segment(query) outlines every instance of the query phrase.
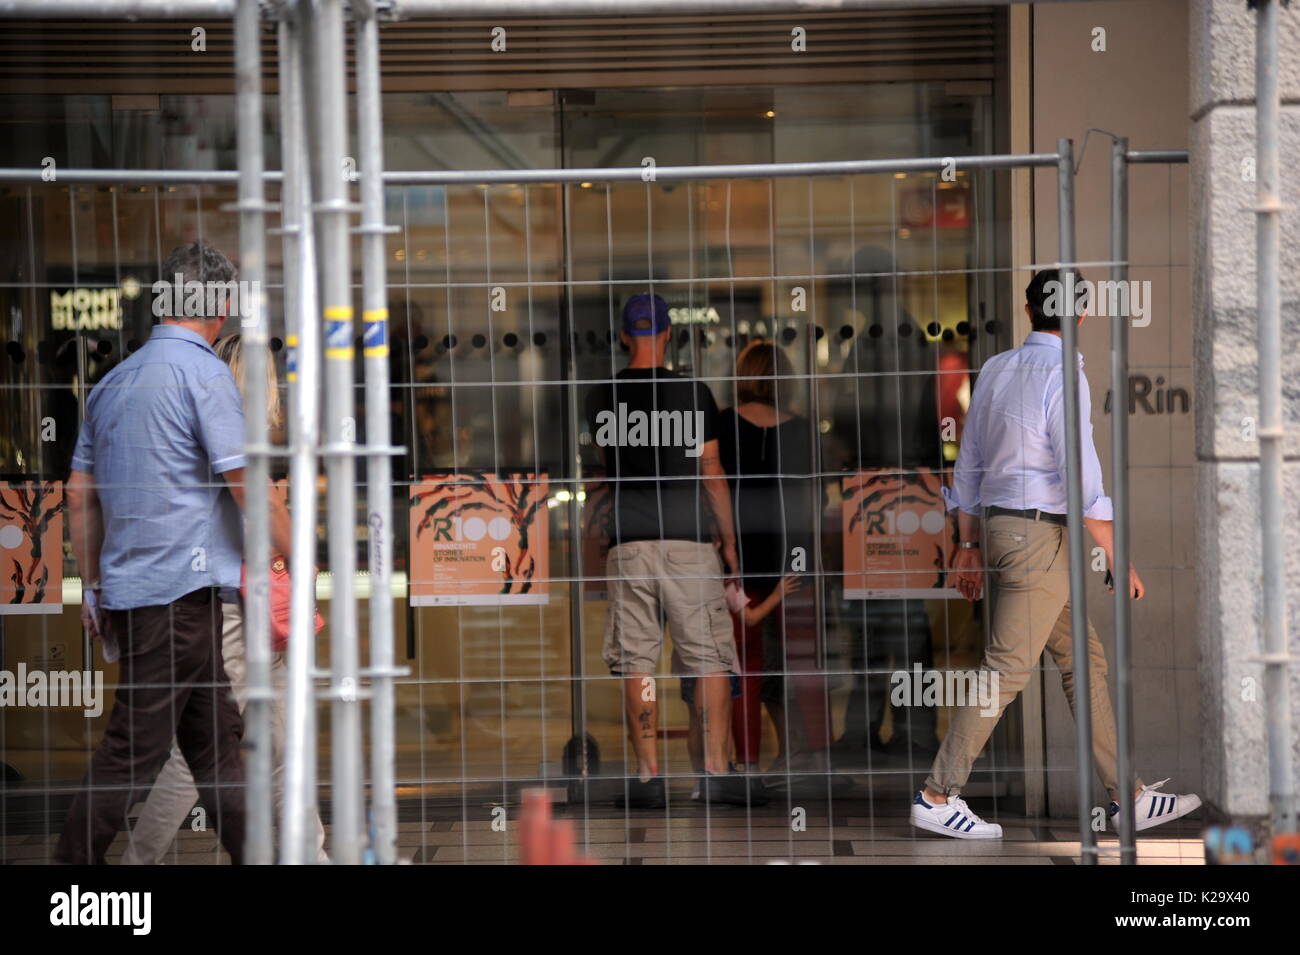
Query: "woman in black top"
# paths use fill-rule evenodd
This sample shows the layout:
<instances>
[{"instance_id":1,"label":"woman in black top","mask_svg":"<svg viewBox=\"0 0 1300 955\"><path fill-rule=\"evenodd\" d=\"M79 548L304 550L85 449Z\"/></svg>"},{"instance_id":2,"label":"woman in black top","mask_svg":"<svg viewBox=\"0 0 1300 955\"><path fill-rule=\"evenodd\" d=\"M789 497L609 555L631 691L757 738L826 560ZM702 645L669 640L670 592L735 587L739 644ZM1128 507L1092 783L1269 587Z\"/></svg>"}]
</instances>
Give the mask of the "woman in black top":
<instances>
[{"instance_id":1,"label":"woman in black top","mask_svg":"<svg viewBox=\"0 0 1300 955\"><path fill-rule=\"evenodd\" d=\"M791 753L824 755L830 741L824 677L797 673L816 669L815 605L810 587L801 587L798 576L812 567L814 507L815 435L810 421L789 411L793 369L783 352L771 341L751 342L737 358L737 406L721 413L719 441L723 467L729 473L743 586L749 605L757 605L779 587L787 597L765 620L752 627L745 626L743 615L733 615L743 695L733 705L733 732L737 762L752 772L758 764L762 707L765 703L776 727L780 750L776 763L791 763ZM794 712L787 714L786 699L793 696ZM782 677L791 674L789 693Z\"/></svg>"}]
</instances>

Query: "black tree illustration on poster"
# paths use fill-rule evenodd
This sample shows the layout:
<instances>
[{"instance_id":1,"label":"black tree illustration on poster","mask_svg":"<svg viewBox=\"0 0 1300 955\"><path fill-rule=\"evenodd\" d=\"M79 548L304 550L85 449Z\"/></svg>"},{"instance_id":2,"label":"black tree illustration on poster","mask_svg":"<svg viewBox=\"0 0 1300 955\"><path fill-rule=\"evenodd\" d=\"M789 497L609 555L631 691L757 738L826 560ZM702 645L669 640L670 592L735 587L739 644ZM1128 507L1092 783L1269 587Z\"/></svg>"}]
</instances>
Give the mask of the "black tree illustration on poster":
<instances>
[{"instance_id":1,"label":"black tree illustration on poster","mask_svg":"<svg viewBox=\"0 0 1300 955\"><path fill-rule=\"evenodd\" d=\"M65 510L66 503L55 482L12 482L0 490L0 519L19 528L30 545L30 558L25 568L17 558L12 559L13 569L9 579L14 585L14 594L9 603L39 603L43 601L49 577L49 568L44 561L44 538L53 519Z\"/></svg>"},{"instance_id":2,"label":"black tree illustration on poster","mask_svg":"<svg viewBox=\"0 0 1300 955\"><path fill-rule=\"evenodd\" d=\"M865 521L870 534L870 528L885 527L885 513L890 507L908 503L926 505L933 503L923 474L915 473L886 473L869 476L865 481L847 488L845 492L845 506L853 506L855 510L849 524L850 531L859 523ZM920 488L920 495L907 493L909 488Z\"/></svg>"},{"instance_id":3,"label":"black tree illustration on poster","mask_svg":"<svg viewBox=\"0 0 1300 955\"><path fill-rule=\"evenodd\" d=\"M519 550L513 561L508 558L499 566L503 580L499 594L529 593L532 589L538 564L530 546L530 533L537 520L539 509L546 505L545 483L523 472L512 472L502 478L485 470L444 475L432 475L429 479L438 483L435 489L414 494L410 498L411 507L418 508L426 499L434 498L425 508L416 529L417 539L438 520L451 521L477 511L507 518L517 536Z\"/></svg>"},{"instance_id":4,"label":"black tree illustration on poster","mask_svg":"<svg viewBox=\"0 0 1300 955\"><path fill-rule=\"evenodd\" d=\"M864 480L850 484L847 480L844 492L844 506L853 510L847 528L851 531L862 523L866 534L887 532L886 514L891 508L906 504L917 504L925 507L935 504L933 493L927 481L932 472L885 472L866 476ZM936 544L932 564L936 573L932 587L938 589L945 588L947 569L943 547ZM948 521L953 545L957 544L957 530L955 522Z\"/></svg>"}]
</instances>

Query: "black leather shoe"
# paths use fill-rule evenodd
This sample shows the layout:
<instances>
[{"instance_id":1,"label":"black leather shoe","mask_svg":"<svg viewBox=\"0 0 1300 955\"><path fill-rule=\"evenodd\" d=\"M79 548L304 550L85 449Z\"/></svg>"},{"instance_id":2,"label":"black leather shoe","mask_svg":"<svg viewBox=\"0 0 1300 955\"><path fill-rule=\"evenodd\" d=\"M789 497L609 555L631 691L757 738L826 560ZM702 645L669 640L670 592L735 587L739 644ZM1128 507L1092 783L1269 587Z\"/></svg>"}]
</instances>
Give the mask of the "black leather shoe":
<instances>
[{"instance_id":1,"label":"black leather shoe","mask_svg":"<svg viewBox=\"0 0 1300 955\"><path fill-rule=\"evenodd\" d=\"M769 803L765 785L759 777L739 774L730 775L707 775L704 779L700 801L718 804L740 806L763 806Z\"/></svg>"},{"instance_id":2,"label":"black leather shoe","mask_svg":"<svg viewBox=\"0 0 1300 955\"><path fill-rule=\"evenodd\" d=\"M660 809L665 807L665 787L662 777L654 777L645 783L636 778L627 780L625 791L615 798L615 807L622 809Z\"/></svg>"}]
</instances>

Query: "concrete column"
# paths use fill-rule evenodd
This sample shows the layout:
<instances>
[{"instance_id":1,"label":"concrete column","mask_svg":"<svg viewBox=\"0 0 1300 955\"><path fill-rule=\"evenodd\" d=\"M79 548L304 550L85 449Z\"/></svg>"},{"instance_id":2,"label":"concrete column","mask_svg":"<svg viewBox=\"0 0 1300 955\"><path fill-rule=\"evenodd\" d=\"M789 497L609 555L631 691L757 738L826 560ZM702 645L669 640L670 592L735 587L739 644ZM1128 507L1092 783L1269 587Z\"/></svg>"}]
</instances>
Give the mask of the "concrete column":
<instances>
[{"instance_id":1,"label":"concrete column","mask_svg":"<svg viewBox=\"0 0 1300 955\"><path fill-rule=\"evenodd\" d=\"M1255 16L1241 0L1195 0L1191 8L1190 50L1191 188L1197 501L1198 633L1201 661L1203 765L1206 803L1234 817L1264 817L1268 811L1267 759L1261 654L1260 538L1258 496L1258 400L1255 291L1254 74ZM1300 4L1281 9L1280 63L1282 186L1283 203L1281 284L1284 354L1285 491L1288 624L1292 655L1300 652L1300 179L1293 174L1300 159ZM1300 669L1291 670L1292 725L1300 728Z\"/></svg>"}]
</instances>

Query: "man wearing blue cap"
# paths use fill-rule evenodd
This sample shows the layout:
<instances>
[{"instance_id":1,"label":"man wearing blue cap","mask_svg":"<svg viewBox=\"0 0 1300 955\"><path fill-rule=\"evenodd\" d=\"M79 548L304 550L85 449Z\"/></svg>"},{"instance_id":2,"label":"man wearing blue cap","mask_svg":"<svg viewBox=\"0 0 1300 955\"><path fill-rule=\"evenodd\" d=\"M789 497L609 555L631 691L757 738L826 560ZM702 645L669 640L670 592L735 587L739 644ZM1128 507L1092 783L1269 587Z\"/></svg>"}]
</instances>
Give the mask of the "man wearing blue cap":
<instances>
[{"instance_id":1,"label":"man wearing blue cap","mask_svg":"<svg viewBox=\"0 0 1300 955\"><path fill-rule=\"evenodd\" d=\"M637 760L637 778L629 778L621 806L658 809L665 804L665 787L658 773L656 672L662 649L664 619L672 629L676 657L691 676L699 677L695 705L703 729L706 774L700 794L704 800L741 805L752 800L744 776L729 776L730 676L737 666L733 630L724 592L724 576L735 576L739 570L729 490L718 450L718 408L707 385L663 367L671 325L666 302L657 295L637 294L623 307L621 341L630 353L629 365L611 380L594 386L586 401L586 417L608 475L614 503L611 545L607 560L610 600L603 655L613 674L623 677L629 732Z\"/></svg>"}]
</instances>

